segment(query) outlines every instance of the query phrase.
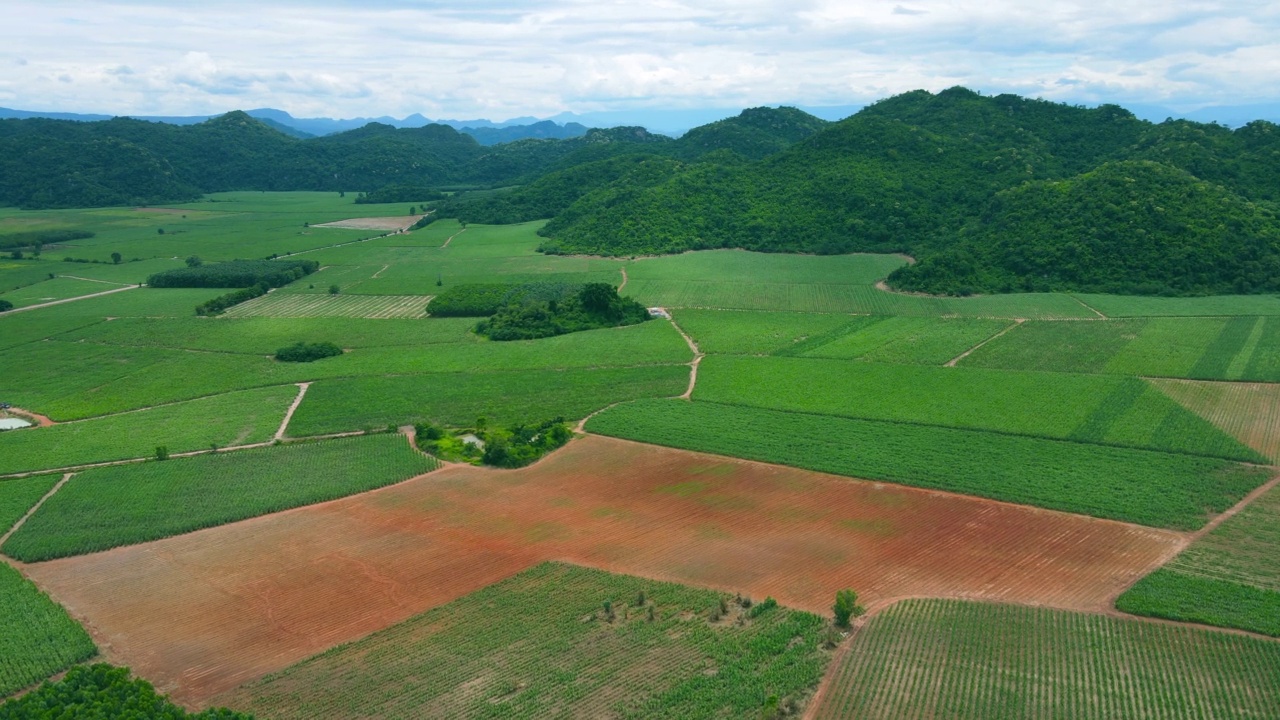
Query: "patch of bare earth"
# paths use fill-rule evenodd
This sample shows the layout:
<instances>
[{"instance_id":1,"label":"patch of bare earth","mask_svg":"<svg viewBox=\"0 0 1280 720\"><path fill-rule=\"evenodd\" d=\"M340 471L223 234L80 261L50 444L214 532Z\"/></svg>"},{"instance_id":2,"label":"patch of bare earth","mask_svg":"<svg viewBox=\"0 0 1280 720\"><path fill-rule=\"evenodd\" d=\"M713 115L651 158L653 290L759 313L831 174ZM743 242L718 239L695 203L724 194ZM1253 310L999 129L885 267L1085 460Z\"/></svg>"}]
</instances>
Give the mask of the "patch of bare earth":
<instances>
[{"instance_id":1,"label":"patch of bare earth","mask_svg":"<svg viewBox=\"0 0 1280 720\"><path fill-rule=\"evenodd\" d=\"M419 220L420 216L407 216L356 218L311 225L311 227L376 230L399 231L407 229Z\"/></svg>"},{"instance_id":2,"label":"patch of bare earth","mask_svg":"<svg viewBox=\"0 0 1280 720\"><path fill-rule=\"evenodd\" d=\"M358 638L549 559L747 594L826 614L836 589L854 587L870 605L910 596L978 598L1100 611L1114 594L1172 556L1186 541L1180 534L953 495L892 486L589 435L523 471L501 471L457 465L383 490L147 544L25 567L31 577L92 629L106 654L191 705L341 642Z\"/></svg>"}]
</instances>

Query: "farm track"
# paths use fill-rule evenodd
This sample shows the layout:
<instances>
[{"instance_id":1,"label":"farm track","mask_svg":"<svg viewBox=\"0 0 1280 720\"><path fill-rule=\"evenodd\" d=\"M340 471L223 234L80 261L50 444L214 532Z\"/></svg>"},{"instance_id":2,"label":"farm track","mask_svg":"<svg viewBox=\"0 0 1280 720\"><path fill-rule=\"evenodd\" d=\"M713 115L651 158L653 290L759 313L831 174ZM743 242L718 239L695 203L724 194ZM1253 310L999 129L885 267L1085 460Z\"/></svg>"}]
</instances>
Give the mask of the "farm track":
<instances>
[{"instance_id":1,"label":"farm track","mask_svg":"<svg viewBox=\"0 0 1280 720\"><path fill-rule=\"evenodd\" d=\"M1097 315L1101 319L1109 319L1106 315L1086 303L1078 297L1072 294L1069 294L1070 297L1084 307Z\"/></svg>"},{"instance_id":2,"label":"farm track","mask_svg":"<svg viewBox=\"0 0 1280 720\"><path fill-rule=\"evenodd\" d=\"M466 231L465 227L447 238L444 243L440 247L439 245L440 249L447 248L454 238Z\"/></svg>"},{"instance_id":3,"label":"farm track","mask_svg":"<svg viewBox=\"0 0 1280 720\"><path fill-rule=\"evenodd\" d=\"M550 559L643 577L774 598L784 604L826 614L831 595L840 587L856 587L873 609L905 597L961 597L1099 612L1117 589L1166 561L1186 543L1182 534L937 492L907 488L588 435L528 468L511 472L457 465L385 489L150 543L25 566L28 575L94 630L108 653L190 705L344 641L355 639Z\"/></svg>"},{"instance_id":4,"label":"farm track","mask_svg":"<svg viewBox=\"0 0 1280 720\"><path fill-rule=\"evenodd\" d=\"M312 382L302 382L297 384L299 390L297 395L287 410L281 423L273 437L273 441L280 441L285 438L288 426L295 412L301 403Z\"/></svg>"},{"instance_id":5,"label":"farm track","mask_svg":"<svg viewBox=\"0 0 1280 720\"><path fill-rule=\"evenodd\" d=\"M670 321L672 325L685 341L694 356L692 360L688 364L690 368L690 376L687 388L678 398L688 400L690 400L696 385L698 369L701 362L705 355L699 348L692 338L681 328L672 316L668 313ZM586 421L585 418L579 427L583 427Z\"/></svg>"},{"instance_id":6,"label":"farm track","mask_svg":"<svg viewBox=\"0 0 1280 720\"><path fill-rule=\"evenodd\" d=\"M15 533L19 530L34 513L38 511L45 502L56 493L73 477L74 473L69 472L64 474L63 478L58 482L30 508L27 511L16 523L0 536L0 547ZM10 560L5 556L0 555L0 559Z\"/></svg>"},{"instance_id":7,"label":"farm track","mask_svg":"<svg viewBox=\"0 0 1280 720\"><path fill-rule=\"evenodd\" d=\"M1026 322L1026 318L1017 318L1012 324L975 345L943 365L946 367L955 367L962 360L977 350L989 343L1003 336Z\"/></svg>"},{"instance_id":8,"label":"farm track","mask_svg":"<svg viewBox=\"0 0 1280 720\"><path fill-rule=\"evenodd\" d=\"M91 294L47 302L13 309L6 312L5 315L11 315L22 312L93 298L134 289L141 288L143 285L128 285L124 287L118 287L113 289Z\"/></svg>"},{"instance_id":9,"label":"farm track","mask_svg":"<svg viewBox=\"0 0 1280 720\"><path fill-rule=\"evenodd\" d=\"M122 283L91 278L87 278L73 275L57 275L58 278L66 278L112 285L119 286L127 286L132 285L129 283Z\"/></svg>"},{"instance_id":10,"label":"farm track","mask_svg":"<svg viewBox=\"0 0 1280 720\"><path fill-rule=\"evenodd\" d=\"M625 267L620 267L621 277L622 275L622 280L621 284L617 287L617 293L621 294L621 293L626 286L628 282L628 276Z\"/></svg>"}]
</instances>

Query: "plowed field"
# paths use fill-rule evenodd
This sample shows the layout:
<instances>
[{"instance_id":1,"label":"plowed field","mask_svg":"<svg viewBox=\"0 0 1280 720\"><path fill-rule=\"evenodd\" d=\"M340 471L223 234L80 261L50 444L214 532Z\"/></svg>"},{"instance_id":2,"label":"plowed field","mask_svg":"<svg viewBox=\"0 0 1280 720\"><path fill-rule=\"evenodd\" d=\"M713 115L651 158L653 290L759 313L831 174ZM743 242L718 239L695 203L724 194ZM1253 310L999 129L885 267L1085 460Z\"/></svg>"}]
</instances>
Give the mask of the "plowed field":
<instances>
[{"instance_id":1,"label":"plowed field","mask_svg":"<svg viewBox=\"0 0 1280 720\"><path fill-rule=\"evenodd\" d=\"M93 629L104 652L188 703L198 704L210 696L346 640L352 640L482 587L542 560L555 559L626 573L738 592L825 614L836 589L853 586L871 606L907 596L982 598L1074 609L1103 610L1114 593L1169 558L1185 541L1179 534L959 496L887 485L592 436L574 442L543 462L516 472L456 466L383 490L139 546L29 566L30 576Z\"/></svg>"}]
</instances>

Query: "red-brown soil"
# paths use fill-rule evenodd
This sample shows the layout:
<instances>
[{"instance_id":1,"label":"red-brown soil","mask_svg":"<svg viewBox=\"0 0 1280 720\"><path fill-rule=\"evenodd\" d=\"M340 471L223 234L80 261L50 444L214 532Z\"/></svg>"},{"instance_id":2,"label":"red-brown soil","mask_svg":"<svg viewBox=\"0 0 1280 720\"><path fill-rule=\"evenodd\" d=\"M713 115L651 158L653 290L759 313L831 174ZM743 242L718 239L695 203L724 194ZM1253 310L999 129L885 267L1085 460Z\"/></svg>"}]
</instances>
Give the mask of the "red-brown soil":
<instances>
[{"instance_id":1,"label":"red-brown soil","mask_svg":"<svg viewBox=\"0 0 1280 720\"><path fill-rule=\"evenodd\" d=\"M346 640L352 640L501 579L544 559L556 559L621 572L776 598L784 604L826 613L837 588L852 587L873 607L907 595L982 598L1085 610L1103 610L1109 597L1173 555L1186 542L1183 535L1124 524L592 436L578 441L528 469L504 472L458 465L375 492L152 543L25 567L31 577L91 628L108 658L127 665L181 701L198 706L209 697Z\"/></svg>"}]
</instances>

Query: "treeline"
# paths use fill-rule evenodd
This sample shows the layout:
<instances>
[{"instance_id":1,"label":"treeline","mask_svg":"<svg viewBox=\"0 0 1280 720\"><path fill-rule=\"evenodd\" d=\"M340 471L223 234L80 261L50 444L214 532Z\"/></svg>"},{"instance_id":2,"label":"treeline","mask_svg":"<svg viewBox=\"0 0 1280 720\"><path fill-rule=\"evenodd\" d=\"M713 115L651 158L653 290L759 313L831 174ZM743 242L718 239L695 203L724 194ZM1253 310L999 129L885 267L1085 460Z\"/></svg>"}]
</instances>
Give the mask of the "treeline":
<instances>
[{"instance_id":1,"label":"treeline","mask_svg":"<svg viewBox=\"0 0 1280 720\"><path fill-rule=\"evenodd\" d=\"M396 184L386 186L374 191L360 194L355 200L355 204L369 204L436 201L447 197L444 193L428 187Z\"/></svg>"},{"instance_id":2,"label":"treeline","mask_svg":"<svg viewBox=\"0 0 1280 720\"><path fill-rule=\"evenodd\" d=\"M0 235L0 250L23 249L41 250L43 246L69 242L81 239L88 239L96 236L93 232L81 230L45 230L43 231L27 231Z\"/></svg>"},{"instance_id":3,"label":"treeline","mask_svg":"<svg viewBox=\"0 0 1280 720\"><path fill-rule=\"evenodd\" d=\"M212 708L196 713L188 713L159 693L145 680L131 678L128 669L101 664L74 666L58 682L46 682L37 689L18 698L9 699L0 705L0 720L60 720L64 718L134 718L149 720L252 720L252 716L220 708Z\"/></svg>"},{"instance_id":4,"label":"treeline","mask_svg":"<svg viewBox=\"0 0 1280 720\"><path fill-rule=\"evenodd\" d=\"M670 253L713 248L805 253L904 252L920 261L894 274L889 284L902 289L956 294L1043 290L1192 294L1276 291L1280 268L1276 210L1280 194L1280 127L1260 120L1237 130L1182 121L1153 125L1114 105L1088 109L1006 95L988 98L960 87L935 94L918 91L884 100L757 161L712 152L693 161L680 159L635 163L632 170L581 192L544 229L543 252L618 255ZM516 204L552 175L510 194Z\"/></svg>"},{"instance_id":5,"label":"treeline","mask_svg":"<svg viewBox=\"0 0 1280 720\"><path fill-rule=\"evenodd\" d=\"M546 282L531 282L519 284L488 283L464 284L450 287L438 294L429 304L428 311L432 316L445 317L485 317L492 316L505 306L516 304L558 302L582 290L582 284Z\"/></svg>"},{"instance_id":6,"label":"treeline","mask_svg":"<svg viewBox=\"0 0 1280 720\"><path fill-rule=\"evenodd\" d=\"M196 265L164 271L147 277L147 285L158 288L247 288L260 285L269 288L282 287L316 271L319 267L318 261L299 259L281 259L277 260L238 260Z\"/></svg>"},{"instance_id":7,"label":"treeline","mask_svg":"<svg viewBox=\"0 0 1280 720\"><path fill-rule=\"evenodd\" d=\"M285 134L238 110L196 125L181 126L123 118L94 122L41 119L0 119L0 204L29 209L147 204L196 200L202 193L236 190L285 190L374 191L389 186L440 187L453 185L496 186L516 184L537 176L579 152L583 161L602 158L632 145L670 141L634 128L593 130L573 139L530 139L488 147L444 124L400 129L374 122L359 129L318 138L300 139Z\"/></svg>"}]
</instances>

